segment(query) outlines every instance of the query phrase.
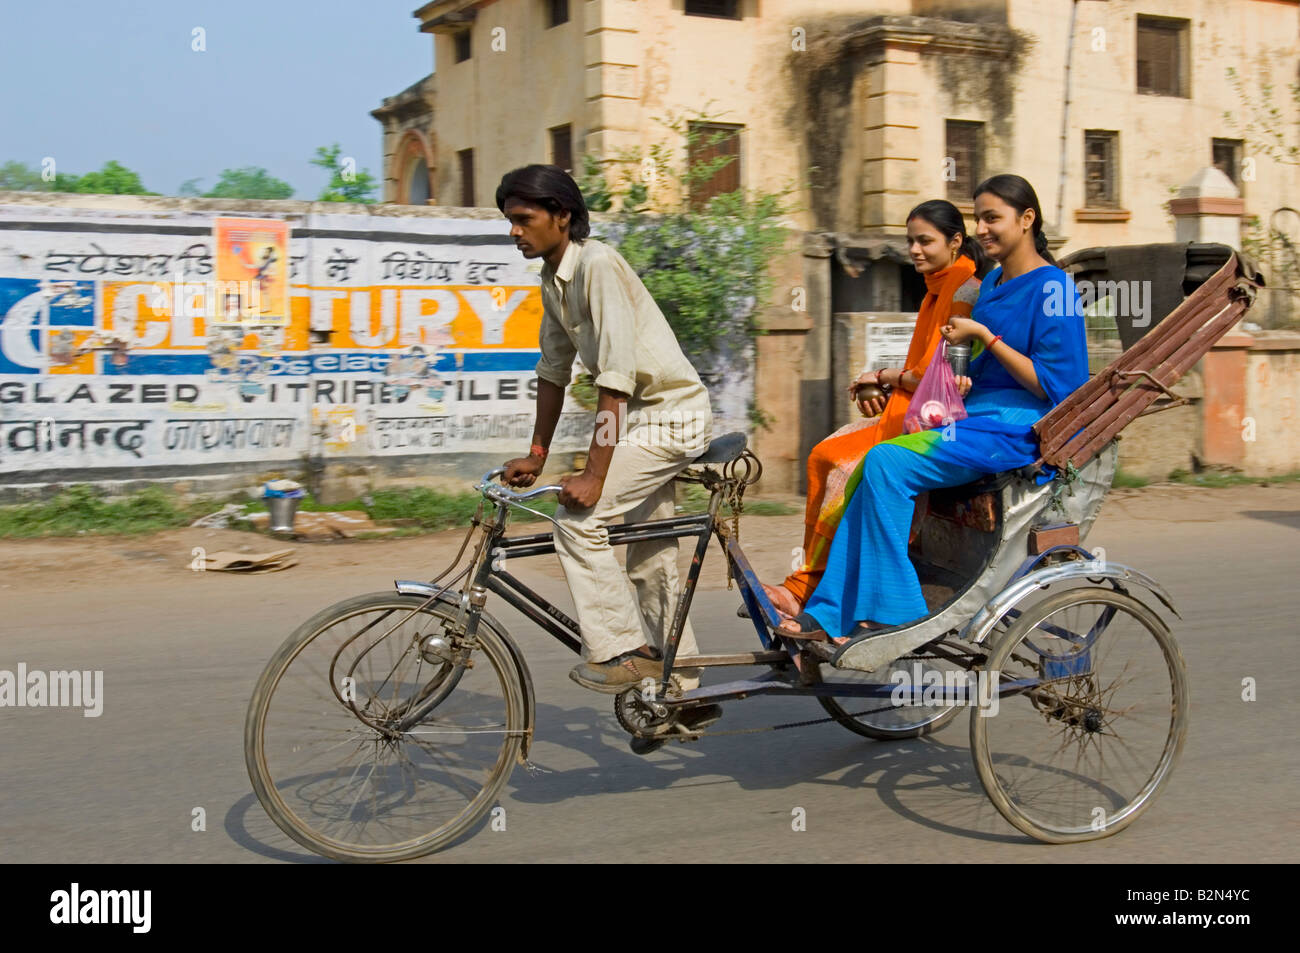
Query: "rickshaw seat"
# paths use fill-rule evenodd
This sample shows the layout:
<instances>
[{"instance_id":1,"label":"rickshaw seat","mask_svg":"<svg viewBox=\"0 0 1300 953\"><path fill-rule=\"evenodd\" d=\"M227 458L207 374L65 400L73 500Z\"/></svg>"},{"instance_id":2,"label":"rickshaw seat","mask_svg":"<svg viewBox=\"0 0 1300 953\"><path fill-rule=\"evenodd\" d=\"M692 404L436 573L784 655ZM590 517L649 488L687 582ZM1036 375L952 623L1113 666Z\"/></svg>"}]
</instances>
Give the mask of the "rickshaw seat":
<instances>
[{"instance_id":1,"label":"rickshaw seat","mask_svg":"<svg viewBox=\"0 0 1300 953\"><path fill-rule=\"evenodd\" d=\"M693 460L692 465L721 465L737 460L747 448L747 435L742 432L732 432L713 439L704 453Z\"/></svg>"}]
</instances>

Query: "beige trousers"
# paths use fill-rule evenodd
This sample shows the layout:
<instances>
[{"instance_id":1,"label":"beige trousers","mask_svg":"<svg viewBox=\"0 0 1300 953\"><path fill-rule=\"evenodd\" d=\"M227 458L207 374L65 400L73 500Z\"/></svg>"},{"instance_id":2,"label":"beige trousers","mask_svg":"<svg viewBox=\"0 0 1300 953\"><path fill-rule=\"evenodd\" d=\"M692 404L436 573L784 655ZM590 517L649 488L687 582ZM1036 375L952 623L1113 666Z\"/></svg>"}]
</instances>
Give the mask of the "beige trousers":
<instances>
[{"instance_id":1,"label":"beige trousers","mask_svg":"<svg viewBox=\"0 0 1300 953\"><path fill-rule=\"evenodd\" d=\"M678 540L669 538L627 544L626 576L609 541L608 525L621 515L627 523L670 518L676 514L673 478L704 449L697 445L687 453L674 447L638 445L636 428L628 431L628 442L616 446L599 501L591 509L570 511L561 505L554 516L566 532L554 530L556 550L575 604L586 659L599 663L648 643L662 649L671 626L680 588L677 566ZM678 656L699 655L697 643L688 619L678 647Z\"/></svg>"}]
</instances>

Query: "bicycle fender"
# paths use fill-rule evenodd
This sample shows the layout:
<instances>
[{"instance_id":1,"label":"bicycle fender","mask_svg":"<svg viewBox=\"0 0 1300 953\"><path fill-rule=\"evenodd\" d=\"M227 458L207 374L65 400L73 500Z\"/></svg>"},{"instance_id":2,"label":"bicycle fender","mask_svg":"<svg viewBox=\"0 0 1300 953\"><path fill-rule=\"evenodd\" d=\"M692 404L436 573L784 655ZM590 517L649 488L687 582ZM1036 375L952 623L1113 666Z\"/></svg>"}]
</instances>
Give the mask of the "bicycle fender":
<instances>
[{"instance_id":1,"label":"bicycle fender","mask_svg":"<svg viewBox=\"0 0 1300 953\"><path fill-rule=\"evenodd\" d=\"M992 599L971 621L962 635L965 640L981 645L999 620L1029 595L1052 584L1074 579L1106 579L1137 584L1150 591L1177 617L1181 617L1164 587L1148 575L1125 565L1109 562L1072 561L1067 563L1034 571L1018 579Z\"/></svg>"},{"instance_id":2,"label":"bicycle fender","mask_svg":"<svg viewBox=\"0 0 1300 953\"><path fill-rule=\"evenodd\" d=\"M481 610L480 617L503 642L520 676L519 682L523 689L525 714L525 733L517 762L526 767L533 737L535 724L535 694L530 671L520 649L508 631L487 610ZM428 598L436 594L438 601L450 607L459 607L461 602L459 593L443 591L427 582L410 580L396 580L394 586L399 594Z\"/></svg>"}]
</instances>

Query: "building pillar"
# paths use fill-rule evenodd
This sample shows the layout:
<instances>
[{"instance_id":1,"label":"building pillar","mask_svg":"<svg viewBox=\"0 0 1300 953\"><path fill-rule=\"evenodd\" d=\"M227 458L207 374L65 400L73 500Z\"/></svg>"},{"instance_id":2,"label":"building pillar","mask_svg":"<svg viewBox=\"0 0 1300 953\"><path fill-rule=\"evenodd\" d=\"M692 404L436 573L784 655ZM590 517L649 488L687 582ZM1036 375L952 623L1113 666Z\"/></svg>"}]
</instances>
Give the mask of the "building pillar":
<instances>
[{"instance_id":1,"label":"building pillar","mask_svg":"<svg viewBox=\"0 0 1300 953\"><path fill-rule=\"evenodd\" d=\"M1213 242L1227 245L1239 251L1241 242L1241 219L1244 213L1244 203L1235 184L1221 171L1212 167L1201 168L1179 191L1178 196L1170 201L1169 208L1175 219L1175 241L1180 242Z\"/></svg>"},{"instance_id":2,"label":"building pillar","mask_svg":"<svg viewBox=\"0 0 1300 953\"><path fill-rule=\"evenodd\" d=\"M637 5L631 0L597 0L582 4L585 10L584 64L585 68L586 134L585 142L574 143L583 152L604 159L612 159L621 152L640 147L642 132L641 125L642 43ZM580 174L581 163L574 172Z\"/></svg>"},{"instance_id":3,"label":"building pillar","mask_svg":"<svg viewBox=\"0 0 1300 953\"><path fill-rule=\"evenodd\" d=\"M1204 464L1241 469L1245 463L1246 447L1243 437L1243 420L1247 413L1247 390L1248 350L1255 342L1252 336L1244 332L1230 331L1213 346L1203 359L1204 390L1203 409L1203 442Z\"/></svg>"},{"instance_id":4,"label":"building pillar","mask_svg":"<svg viewBox=\"0 0 1300 953\"><path fill-rule=\"evenodd\" d=\"M862 133L863 188L859 226L861 230L906 229L906 213L919 202L918 173L921 139L917 117L923 113L924 74L921 65L921 37L917 40L891 39L883 42L867 67L868 88Z\"/></svg>"}]
</instances>

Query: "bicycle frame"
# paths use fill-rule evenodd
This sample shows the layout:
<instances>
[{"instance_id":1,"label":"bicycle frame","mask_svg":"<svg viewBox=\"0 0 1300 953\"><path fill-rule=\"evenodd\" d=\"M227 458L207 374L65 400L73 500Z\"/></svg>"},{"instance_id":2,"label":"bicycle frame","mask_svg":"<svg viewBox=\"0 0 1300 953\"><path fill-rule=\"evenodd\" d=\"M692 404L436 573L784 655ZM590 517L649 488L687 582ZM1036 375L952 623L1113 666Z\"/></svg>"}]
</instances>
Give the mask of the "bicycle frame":
<instances>
[{"instance_id":1,"label":"bicycle frame","mask_svg":"<svg viewBox=\"0 0 1300 953\"><path fill-rule=\"evenodd\" d=\"M768 629L780 623L780 616L769 601L737 540L728 534L718 516L724 483L713 486L707 513L608 527L610 544L619 545L654 539L695 539L691 565L680 592L669 632L665 635L663 675L656 689L656 703L666 708L687 707L766 694L890 699L896 687L889 683L822 683L820 679L802 678L804 664L817 665L791 640L774 640ZM661 690L668 685L709 542L714 535L722 546L762 649L755 652L692 656L690 667L769 665L772 669L755 677L687 691L670 698ZM555 554L554 538L550 532L506 538L505 532L510 502L498 496L486 495L496 508L495 516L487 522L461 595L466 634L472 636L489 592L497 595L574 653L582 652L579 623L504 568L510 558ZM974 667L983 656L954 653L933 645L931 653L968 669ZM428 582L398 581L399 592L432 597L438 590Z\"/></svg>"}]
</instances>

